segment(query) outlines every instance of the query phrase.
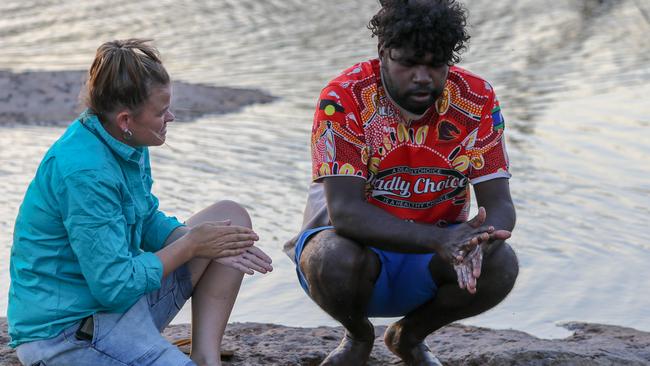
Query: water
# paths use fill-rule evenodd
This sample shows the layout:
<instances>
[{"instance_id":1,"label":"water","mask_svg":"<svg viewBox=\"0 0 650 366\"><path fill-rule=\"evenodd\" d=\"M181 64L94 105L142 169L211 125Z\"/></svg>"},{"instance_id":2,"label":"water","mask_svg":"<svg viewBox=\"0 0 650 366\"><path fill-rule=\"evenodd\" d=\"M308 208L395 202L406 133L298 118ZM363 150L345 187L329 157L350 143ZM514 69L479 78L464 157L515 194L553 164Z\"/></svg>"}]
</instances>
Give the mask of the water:
<instances>
[{"instance_id":1,"label":"water","mask_svg":"<svg viewBox=\"0 0 650 366\"><path fill-rule=\"evenodd\" d=\"M463 323L498 328L515 328L543 337L562 337L569 333L555 326L558 322L574 320L625 325L650 332L648 264L650 257L650 230L646 220L650 215L650 36L649 0L598 1L474 0L469 4L472 41L461 65L487 78L494 85L504 110L513 177L511 187L518 214L518 223L511 241L521 261L521 274L511 295L498 307ZM190 124L174 123L168 134L168 147L152 149L155 189L165 211L183 218L218 199L229 198L243 203L250 211L263 248L274 258L275 272L266 276L247 277L230 321L271 322L296 326L335 325L334 321L314 305L300 289L290 261L281 251L281 245L299 229L310 172L308 141L314 107L319 90L343 68L376 55L376 43L365 26L378 7L375 1L251 0L194 1L90 1L4 0L0 5L0 70L76 70L88 68L97 46L106 40L136 36L154 38L174 79L218 85L260 88L281 98L272 104L251 106L235 114L204 117ZM6 311L7 272L14 218L26 188L45 150L64 130L60 127L0 127L0 259L0 312ZM175 321L189 322L188 308Z\"/></svg>"}]
</instances>

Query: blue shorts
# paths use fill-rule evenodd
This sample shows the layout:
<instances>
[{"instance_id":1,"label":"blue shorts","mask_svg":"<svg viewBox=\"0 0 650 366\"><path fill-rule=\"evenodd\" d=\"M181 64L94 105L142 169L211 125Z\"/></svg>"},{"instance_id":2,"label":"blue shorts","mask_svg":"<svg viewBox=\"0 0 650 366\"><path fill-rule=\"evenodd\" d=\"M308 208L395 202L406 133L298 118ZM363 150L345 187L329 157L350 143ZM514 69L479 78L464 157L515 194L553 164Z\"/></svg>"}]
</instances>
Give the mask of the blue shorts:
<instances>
[{"instance_id":1,"label":"blue shorts","mask_svg":"<svg viewBox=\"0 0 650 366\"><path fill-rule=\"evenodd\" d=\"M162 280L161 289L142 296L126 313L110 313L98 312L93 315L94 330L92 340L76 339L75 334L80 325L81 321L66 329L59 335L51 339L35 341L22 344L16 348L17 356L23 365L66 365L88 365L116 366L137 365L159 365L180 366L197 365L190 358L169 342L160 333L168 325L192 293L191 275L187 266L183 265Z\"/></svg>"},{"instance_id":2,"label":"blue shorts","mask_svg":"<svg viewBox=\"0 0 650 366\"><path fill-rule=\"evenodd\" d=\"M404 316L435 297L437 291L437 287L430 273L429 264L435 254L431 253L423 254L411 254L399 253L381 250L373 247L368 247L376 253L381 263L381 270L374 287L367 311L367 317L393 317ZM309 286L299 265L301 254L308 239L315 234L326 229L333 229L332 225L306 230L301 233L296 244L295 253L295 260L297 273L300 284L307 294L309 294Z\"/></svg>"}]
</instances>

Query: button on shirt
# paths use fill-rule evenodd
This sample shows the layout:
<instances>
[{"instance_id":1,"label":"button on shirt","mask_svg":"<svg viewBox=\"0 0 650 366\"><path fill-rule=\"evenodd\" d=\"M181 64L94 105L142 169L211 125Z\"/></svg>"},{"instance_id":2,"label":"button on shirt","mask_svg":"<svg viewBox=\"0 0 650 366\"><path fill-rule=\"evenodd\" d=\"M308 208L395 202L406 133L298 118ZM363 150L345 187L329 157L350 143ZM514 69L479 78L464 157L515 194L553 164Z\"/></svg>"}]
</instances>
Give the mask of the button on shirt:
<instances>
[{"instance_id":1,"label":"button on shirt","mask_svg":"<svg viewBox=\"0 0 650 366\"><path fill-rule=\"evenodd\" d=\"M86 111L75 121L47 152L28 188L15 223L10 269L11 283L9 292L8 319L12 348L29 341L52 338L77 321L96 312L123 312L133 305L141 296L160 287L163 271L162 264L154 252L162 248L166 239L173 230L182 225L176 218L167 216L158 209L158 200L151 192L152 181L148 149L144 147L134 148L115 140L104 128L96 116Z\"/></svg>"}]
</instances>

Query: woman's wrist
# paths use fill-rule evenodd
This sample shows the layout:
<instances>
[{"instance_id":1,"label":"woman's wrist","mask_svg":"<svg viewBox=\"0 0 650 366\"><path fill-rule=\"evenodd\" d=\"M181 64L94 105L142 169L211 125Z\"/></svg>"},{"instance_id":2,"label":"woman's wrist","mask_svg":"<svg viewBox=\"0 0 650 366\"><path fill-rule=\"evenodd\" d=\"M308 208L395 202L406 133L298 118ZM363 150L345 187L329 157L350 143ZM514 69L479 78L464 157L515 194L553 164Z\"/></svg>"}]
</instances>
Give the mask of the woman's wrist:
<instances>
[{"instance_id":1,"label":"woman's wrist","mask_svg":"<svg viewBox=\"0 0 650 366\"><path fill-rule=\"evenodd\" d=\"M197 247L195 242L189 239L187 233L179 239L180 248L181 254L186 261L190 260L197 256Z\"/></svg>"}]
</instances>

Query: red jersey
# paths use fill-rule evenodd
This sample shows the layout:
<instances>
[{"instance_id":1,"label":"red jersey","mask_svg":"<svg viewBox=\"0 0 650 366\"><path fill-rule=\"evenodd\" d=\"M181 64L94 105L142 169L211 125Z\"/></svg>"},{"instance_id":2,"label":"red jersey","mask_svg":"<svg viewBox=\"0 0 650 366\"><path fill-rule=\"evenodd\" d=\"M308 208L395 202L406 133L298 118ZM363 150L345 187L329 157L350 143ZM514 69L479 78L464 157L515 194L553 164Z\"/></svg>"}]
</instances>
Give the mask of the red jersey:
<instances>
[{"instance_id":1,"label":"red jersey","mask_svg":"<svg viewBox=\"0 0 650 366\"><path fill-rule=\"evenodd\" d=\"M444 225L468 220L470 197L469 185L497 178L509 178L508 161L503 135L504 122L496 96L489 83L464 69L454 66L450 68L444 91L433 106L415 120L409 121L401 110L386 93L381 80L379 60L375 59L353 66L331 81L321 92L314 118L311 140L313 184L307 211L316 212L324 203L320 179L331 176L350 175L366 180L366 195L367 201L402 219L425 223Z\"/></svg>"}]
</instances>

